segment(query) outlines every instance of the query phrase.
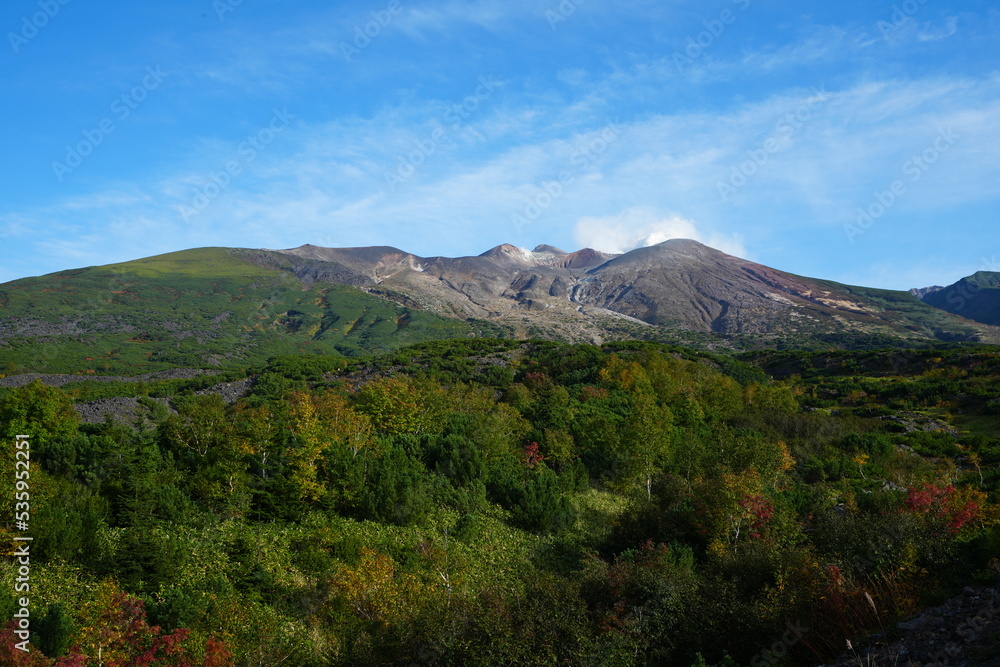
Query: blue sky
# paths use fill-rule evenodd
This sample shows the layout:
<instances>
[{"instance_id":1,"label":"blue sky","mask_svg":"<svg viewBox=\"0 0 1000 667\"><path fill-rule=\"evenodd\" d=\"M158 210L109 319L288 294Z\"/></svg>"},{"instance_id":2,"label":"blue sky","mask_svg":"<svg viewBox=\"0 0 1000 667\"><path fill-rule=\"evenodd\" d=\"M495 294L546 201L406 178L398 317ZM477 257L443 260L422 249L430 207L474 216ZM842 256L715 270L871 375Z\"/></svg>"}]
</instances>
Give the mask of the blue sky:
<instances>
[{"instance_id":1,"label":"blue sky","mask_svg":"<svg viewBox=\"0 0 1000 667\"><path fill-rule=\"evenodd\" d=\"M5 159L0 162L0 281L203 246L263 247L393 245L424 256L477 254L501 242L621 251L673 237L687 237L786 271L850 283L899 289L953 281L981 269L1000 270L1000 11L992 1L816 2L705 0L397 0L325 3L303 0L174 0L166 3L66 0L10 0L0 13L4 36L0 58Z\"/></svg>"}]
</instances>

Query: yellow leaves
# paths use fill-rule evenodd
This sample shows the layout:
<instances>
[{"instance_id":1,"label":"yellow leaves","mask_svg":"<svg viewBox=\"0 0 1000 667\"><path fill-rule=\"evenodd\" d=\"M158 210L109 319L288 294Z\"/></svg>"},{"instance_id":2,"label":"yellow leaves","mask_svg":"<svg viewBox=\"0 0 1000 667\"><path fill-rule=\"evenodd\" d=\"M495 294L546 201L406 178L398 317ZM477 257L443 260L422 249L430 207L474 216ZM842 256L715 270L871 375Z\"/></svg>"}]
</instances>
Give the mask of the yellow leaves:
<instances>
[{"instance_id":1,"label":"yellow leaves","mask_svg":"<svg viewBox=\"0 0 1000 667\"><path fill-rule=\"evenodd\" d=\"M737 382L702 363L677 358L666 353L644 352L637 355L634 361L626 361L616 355L612 354L599 373L600 382L610 388L629 392L634 395L650 395L660 404L669 405L683 411L696 420L701 418L701 410L725 419L743 407L743 389Z\"/></svg>"},{"instance_id":2,"label":"yellow leaves","mask_svg":"<svg viewBox=\"0 0 1000 667\"><path fill-rule=\"evenodd\" d=\"M749 498L760 498L764 491L764 485L759 475L754 471L740 473L724 472L716 478L699 481L695 489L699 511L699 522L710 538L709 550L716 555L723 555L742 538L746 538L747 527L754 519L752 508L744 501Z\"/></svg>"},{"instance_id":3,"label":"yellow leaves","mask_svg":"<svg viewBox=\"0 0 1000 667\"><path fill-rule=\"evenodd\" d=\"M565 463L571 461L574 455L574 441L571 435L560 429L545 429L542 435L542 450L546 453L546 457L560 463Z\"/></svg>"},{"instance_id":4,"label":"yellow leaves","mask_svg":"<svg viewBox=\"0 0 1000 667\"><path fill-rule=\"evenodd\" d=\"M858 466L859 471L864 479L866 479L864 474L863 467L868 463L869 459L869 455L865 453L859 453L852 457L852 461Z\"/></svg>"},{"instance_id":5,"label":"yellow leaves","mask_svg":"<svg viewBox=\"0 0 1000 667\"><path fill-rule=\"evenodd\" d=\"M317 501L323 492L323 486L317 479L317 462L327 448L338 445L345 447L354 455L374 442L374 434L370 420L352 408L343 394L335 392L318 393L310 392L296 392L289 401L291 431L296 437L297 445L290 453L292 468L291 481L298 488L301 498Z\"/></svg>"},{"instance_id":6,"label":"yellow leaves","mask_svg":"<svg viewBox=\"0 0 1000 667\"><path fill-rule=\"evenodd\" d=\"M611 354L605 366L598 374L601 381L615 388L626 390L649 390L651 387L649 378L642 366L634 362L626 362L615 354Z\"/></svg>"},{"instance_id":7,"label":"yellow leaves","mask_svg":"<svg viewBox=\"0 0 1000 667\"><path fill-rule=\"evenodd\" d=\"M229 439L230 424L226 417L226 405L219 394L206 394L190 397L178 405L178 413L168 419L165 430L168 438L182 446L192 450L202 457L207 456L212 449L224 445Z\"/></svg>"},{"instance_id":8,"label":"yellow leaves","mask_svg":"<svg viewBox=\"0 0 1000 667\"><path fill-rule=\"evenodd\" d=\"M780 452L779 472L784 472L792 470L796 464L796 462L787 445L779 440L778 445Z\"/></svg>"},{"instance_id":9,"label":"yellow leaves","mask_svg":"<svg viewBox=\"0 0 1000 667\"><path fill-rule=\"evenodd\" d=\"M332 579L331 584L343 597L353 612L362 619L387 625L418 608L432 591L413 574L397 572L395 560L368 547L362 550L360 563L355 567L343 566Z\"/></svg>"},{"instance_id":10,"label":"yellow leaves","mask_svg":"<svg viewBox=\"0 0 1000 667\"><path fill-rule=\"evenodd\" d=\"M248 454L260 459L263 467L270 453L277 430L275 423L275 417L268 406L250 407L241 401L234 405L230 416L236 428L235 447L241 454Z\"/></svg>"},{"instance_id":11,"label":"yellow leaves","mask_svg":"<svg viewBox=\"0 0 1000 667\"><path fill-rule=\"evenodd\" d=\"M372 422L377 430L391 434L437 432L441 425L443 416L449 408L446 393L435 383L418 383L410 378L388 377L370 383L363 388L358 397L359 409L370 417Z\"/></svg>"},{"instance_id":12,"label":"yellow leaves","mask_svg":"<svg viewBox=\"0 0 1000 667\"><path fill-rule=\"evenodd\" d=\"M78 622L71 642L84 654L93 657L100 655L104 664L127 665L136 645L152 636L139 600L130 597L112 580L106 580L98 586L95 598L81 606L76 616Z\"/></svg>"},{"instance_id":13,"label":"yellow leaves","mask_svg":"<svg viewBox=\"0 0 1000 667\"><path fill-rule=\"evenodd\" d=\"M774 445L775 450L775 461L774 472L771 478L771 485L776 489L782 489L787 488L788 482L788 477L786 474L794 469L796 462L786 443L780 441Z\"/></svg>"},{"instance_id":14,"label":"yellow leaves","mask_svg":"<svg viewBox=\"0 0 1000 667\"><path fill-rule=\"evenodd\" d=\"M743 401L745 405L754 407L760 410L772 411L794 412L798 410L798 403L795 395L802 393L786 385L779 384L765 385L751 383L743 389Z\"/></svg>"}]
</instances>

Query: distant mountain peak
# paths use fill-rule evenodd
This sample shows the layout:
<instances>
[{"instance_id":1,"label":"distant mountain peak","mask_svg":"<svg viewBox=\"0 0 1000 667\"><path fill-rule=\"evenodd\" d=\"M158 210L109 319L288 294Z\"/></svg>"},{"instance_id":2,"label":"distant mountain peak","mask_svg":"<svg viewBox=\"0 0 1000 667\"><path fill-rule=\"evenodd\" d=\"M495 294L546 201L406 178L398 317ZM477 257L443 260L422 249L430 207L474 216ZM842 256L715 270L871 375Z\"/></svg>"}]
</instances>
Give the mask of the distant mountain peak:
<instances>
[{"instance_id":1,"label":"distant mountain peak","mask_svg":"<svg viewBox=\"0 0 1000 667\"><path fill-rule=\"evenodd\" d=\"M532 266L538 263L534 256L527 250L508 243L503 243L495 247L491 248L479 256L494 261L504 265L511 264L523 264L528 266Z\"/></svg>"},{"instance_id":2,"label":"distant mountain peak","mask_svg":"<svg viewBox=\"0 0 1000 667\"><path fill-rule=\"evenodd\" d=\"M987 325L1000 326L1000 273L981 270L972 275L964 278L949 286L935 289L929 288L922 294L916 294L924 303L961 317Z\"/></svg>"},{"instance_id":3,"label":"distant mountain peak","mask_svg":"<svg viewBox=\"0 0 1000 667\"><path fill-rule=\"evenodd\" d=\"M525 249L508 243L505 243L494 247L479 255L480 257L495 258L502 258L513 259L525 262L532 262L532 257L530 252Z\"/></svg>"},{"instance_id":4,"label":"distant mountain peak","mask_svg":"<svg viewBox=\"0 0 1000 667\"><path fill-rule=\"evenodd\" d=\"M570 253L559 248L546 244L540 244L532 250L532 254L549 254L559 256L564 256Z\"/></svg>"},{"instance_id":5,"label":"distant mountain peak","mask_svg":"<svg viewBox=\"0 0 1000 667\"><path fill-rule=\"evenodd\" d=\"M696 240L683 238L675 238L650 246L646 247L705 257L710 256L722 256L727 254L722 251L707 245Z\"/></svg>"},{"instance_id":6,"label":"distant mountain peak","mask_svg":"<svg viewBox=\"0 0 1000 667\"><path fill-rule=\"evenodd\" d=\"M618 255L603 252L589 248L585 248L569 254L562 258L561 265L567 268L587 268L596 267L605 263L612 259L618 257Z\"/></svg>"},{"instance_id":7,"label":"distant mountain peak","mask_svg":"<svg viewBox=\"0 0 1000 667\"><path fill-rule=\"evenodd\" d=\"M939 291L944 289L944 287L937 285L921 288L913 288L909 290L911 294L922 300L928 295Z\"/></svg>"},{"instance_id":8,"label":"distant mountain peak","mask_svg":"<svg viewBox=\"0 0 1000 667\"><path fill-rule=\"evenodd\" d=\"M693 239L681 238L672 238L655 245L661 246L680 247L690 247L709 248L705 244Z\"/></svg>"}]
</instances>

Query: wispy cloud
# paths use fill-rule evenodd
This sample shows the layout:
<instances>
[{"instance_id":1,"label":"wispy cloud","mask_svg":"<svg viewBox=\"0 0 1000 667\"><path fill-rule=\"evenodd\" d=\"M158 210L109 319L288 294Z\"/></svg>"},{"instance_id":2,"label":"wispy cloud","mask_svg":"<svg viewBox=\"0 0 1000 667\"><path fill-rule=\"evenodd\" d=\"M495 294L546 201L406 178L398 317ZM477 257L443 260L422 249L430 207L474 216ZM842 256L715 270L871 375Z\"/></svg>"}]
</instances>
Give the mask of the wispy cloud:
<instances>
[{"instance_id":1,"label":"wispy cloud","mask_svg":"<svg viewBox=\"0 0 1000 667\"><path fill-rule=\"evenodd\" d=\"M749 51L736 59L726 59L709 56L694 65L688 75L694 81L702 82L731 80L738 77L769 75L786 70L854 57L865 45L866 36L864 32L839 26L817 26L812 28L806 37L783 45Z\"/></svg>"},{"instance_id":2,"label":"wispy cloud","mask_svg":"<svg viewBox=\"0 0 1000 667\"><path fill-rule=\"evenodd\" d=\"M519 0L480 0L468 2L450 0L443 3L426 3L410 8L405 12L400 24L402 30L414 36L424 37L429 33L444 33L461 27L470 25L489 30L495 30L507 25L512 20L527 14L542 15L536 4Z\"/></svg>"},{"instance_id":3,"label":"wispy cloud","mask_svg":"<svg viewBox=\"0 0 1000 667\"><path fill-rule=\"evenodd\" d=\"M469 136L492 135L493 141L461 140L428 159L417 176L393 194L385 186L384 175L407 147L427 136L426 122L396 125L402 116L391 110L370 121L306 124L259 156L222 196L186 225L176 209L235 148L225 143L212 145L200 170L183 172L127 191L115 189L23 213L21 219L68 221L81 214L108 220L104 230L139 255L147 252L148 237L121 236L116 220L142 220L149 229L169 230L174 245L203 245L226 238L224 231L238 225L249 245L280 246L287 239L356 243L425 241L427 228L453 229L458 220L477 221L458 233L456 243L472 251L488 226L498 241L511 240L525 244L569 238L599 246L600 234L608 233L604 247L617 249L665 234L690 236L738 254L757 251L740 240L742 227L752 210L768 211L781 202L811 213L794 225L839 226L876 188L894 179L904 159L924 149L940 128L954 126L963 138L948 157L948 167L927 178L900 211L1000 196L1000 166L989 148L1000 141L994 119L1000 115L1000 81L952 80L870 82L840 91L790 91L727 111L665 114L623 123L618 141L583 161L587 151L600 147L601 126L553 135L544 122L524 112L517 116L521 140L497 150L494 114L468 119ZM574 159L585 165L561 198L519 238L509 219L542 183L574 168ZM718 186L773 138L776 149L729 202L721 200ZM76 256L70 248L54 242L47 250L68 261ZM769 225L790 224L774 218Z\"/></svg>"},{"instance_id":4,"label":"wispy cloud","mask_svg":"<svg viewBox=\"0 0 1000 667\"><path fill-rule=\"evenodd\" d=\"M723 235L711 232L705 233L699 230L695 222L676 215L665 215L649 207L632 207L616 215L601 217L584 217L575 224L574 238L581 247L588 247L611 253L622 253L633 249L655 245L673 239L689 239L698 241L732 255L746 257L746 250L739 235Z\"/></svg>"},{"instance_id":5,"label":"wispy cloud","mask_svg":"<svg viewBox=\"0 0 1000 667\"><path fill-rule=\"evenodd\" d=\"M947 18L944 26L936 26L929 24L923 27L918 35L918 39L925 42L932 41L938 41L952 36L956 34L958 30L958 16L952 16Z\"/></svg>"},{"instance_id":6,"label":"wispy cloud","mask_svg":"<svg viewBox=\"0 0 1000 667\"><path fill-rule=\"evenodd\" d=\"M422 254L468 254L500 242L584 244L617 250L671 236L690 236L732 252L779 264L796 234L840 234L841 225L898 177L905 162L922 153L940 130L951 127L960 138L889 213L865 242L906 224L929 235L942 233L931 218L1000 198L1000 167L994 149L1000 142L1000 76L983 66L946 71L926 55L992 36L1000 26L1000 12L981 20L946 10L906 17L890 38L879 38L872 16L849 19L831 9L822 23L800 14L776 25L756 2L690 63L680 69L669 54L716 15L696 3L634 0L613 5L585 3L553 32L544 16L558 1L406 1L368 51L348 64L339 46L389 3L350 3L334 9L309 4L282 21L247 20L257 9L245 4L217 29L164 40L178 93L169 99L185 130L151 147L170 157L137 174L93 169L60 193L0 213L3 241L45 256L49 269L204 245L290 246L310 242L336 246L392 243ZM303 118L257 155L197 216L185 221L178 212L237 152L239 141L265 123L276 100ZM448 113L475 96L480 76L494 76L499 84L457 120ZM529 225L515 226L511 217L538 200L547 203ZM845 261L860 262L864 248L827 248ZM399 183L388 183L401 165L410 171ZM601 136L612 122L617 130L611 143ZM242 101L231 121L226 103ZM7 264L8 278L26 269ZM560 181L557 196L544 188Z\"/></svg>"}]
</instances>

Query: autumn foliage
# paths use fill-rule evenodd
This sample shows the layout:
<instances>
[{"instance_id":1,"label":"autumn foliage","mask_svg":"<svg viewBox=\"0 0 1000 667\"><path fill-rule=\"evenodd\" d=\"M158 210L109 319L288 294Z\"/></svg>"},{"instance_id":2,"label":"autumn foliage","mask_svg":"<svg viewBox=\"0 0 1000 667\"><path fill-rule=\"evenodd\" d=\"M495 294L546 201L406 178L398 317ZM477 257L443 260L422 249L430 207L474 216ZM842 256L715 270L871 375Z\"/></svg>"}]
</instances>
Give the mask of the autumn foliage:
<instances>
[{"instance_id":1,"label":"autumn foliage","mask_svg":"<svg viewBox=\"0 0 1000 667\"><path fill-rule=\"evenodd\" d=\"M24 431L37 434L32 455L32 625L37 640L30 655L14 650L10 624L0 634L0 664L39 667L155 665L223 666L437 664L748 664L792 628L808 628L783 657L791 665L830 661L844 646L962 585L985 578L1000 546L1000 443L988 429L966 434L955 425L990 425L1000 365L985 356L963 374L932 358L904 379L875 356L870 377L858 375L861 362L810 353L758 355L759 367L737 358L636 341L601 345L472 340L430 344L363 361L282 358L250 371L249 393L233 401L210 391L213 379L94 383L0 389L0 438ZM137 393L144 417L133 422L81 423L72 402L120 397ZM12 513L13 458L4 454L0 466L0 513ZM1 590L10 591L17 572L8 557L0 567ZM0 593L0 613L15 604L8 593Z\"/></svg>"}]
</instances>

